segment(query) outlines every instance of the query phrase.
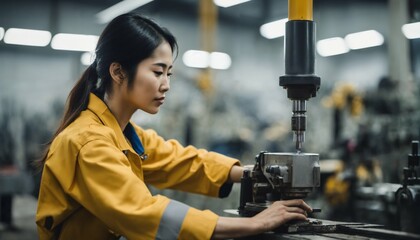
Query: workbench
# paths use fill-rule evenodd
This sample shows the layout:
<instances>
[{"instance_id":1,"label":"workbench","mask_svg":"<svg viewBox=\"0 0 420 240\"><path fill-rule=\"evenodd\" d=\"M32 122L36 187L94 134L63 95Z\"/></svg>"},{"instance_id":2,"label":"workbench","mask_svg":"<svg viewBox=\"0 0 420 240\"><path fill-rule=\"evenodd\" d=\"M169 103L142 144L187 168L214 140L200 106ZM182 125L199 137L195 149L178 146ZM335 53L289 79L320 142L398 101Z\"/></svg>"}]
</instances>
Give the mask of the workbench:
<instances>
[{"instance_id":1,"label":"workbench","mask_svg":"<svg viewBox=\"0 0 420 240\"><path fill-rule=\"evenodd\" d=\"M369 239L374 240L378 239L403 240L420 240L420 235L404 232L389 230L386 229L381 225L350 222L341 222L325 220L310 219L311 224L307 224L297 223L288 225L273 232L269 232L250 237L240 238L237 240L294 240L298 239L317 240L345 240L349 239L362 240Z\"/></svg>"}]
</instances>

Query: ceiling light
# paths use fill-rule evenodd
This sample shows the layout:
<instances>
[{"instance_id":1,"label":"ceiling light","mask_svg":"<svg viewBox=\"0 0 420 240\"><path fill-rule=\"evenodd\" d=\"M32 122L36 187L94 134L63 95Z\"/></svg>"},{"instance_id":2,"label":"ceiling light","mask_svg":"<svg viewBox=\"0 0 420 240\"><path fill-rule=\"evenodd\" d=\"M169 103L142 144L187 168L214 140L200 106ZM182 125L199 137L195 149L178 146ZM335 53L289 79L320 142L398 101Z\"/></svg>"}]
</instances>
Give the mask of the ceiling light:
<instances>
[{"instance_id":1,"label":"ceiling light","mask_svg":"<svg viewBox=\"0 0 420 240\"><path fill-rule=\"evenodd\" d=\"M251 1L249 0L213 0L214 4L215 4L220 7L224 7L225 8L240 4Z\"/></svg>"},{"instance_id":2,"label":"ceiling light","mask_svg":"<svg viewBox=\"0 0 420 240\"><path fill-rule=\"evenodd\" d=\"M97 14L96 15L97 18L99 23L104 24L109 22L116 17L122 14L127 13L140 7L154 0L124 0L102 11Z\"/></svg>"},{"instance_id":3,"label":"ceiling light","mask_svg":"<svg viewBox=\"0 0 420 240\"><path fill-rule=\"evenodd\" d=\"M214 69L218 69L223 70L228 69L231 65L231 59L229 55L225 53L219 52L212 52L210 55L210 67Z\"/></svg>"},{"instance_id":4,"label":"ceiling light","mask_svg":"<svg viewBox=\"0 0 420 240\"><path fill-rule=\"evenodd\" d=\"M59 33L54 36L52 40L51 45L52 48L57 50L80 51L94 51L99 37L94 35L85 35L75 34Z\"/></svg>"},{"instance_id":5,"label":"ceiling light","mask_svg":"<svg viewBox=\"0 0 420 240\"><path fill-rule=\"evenodd\" d=\"M345 40L346 43L349 48L353 50L358 49L373 47L382 45L384 42L384 37L378 32L374 30L367 30L369 31L364 31L350 34L346 35Z\"/></svg>"},{"instance_id":6,"label":"ceiling light","mask_svg":"<svg viewBox=\"0 0 420 240\"><path fill-rule=\"evenodd\" d=\"M189 67L198 68L207 68L209 65L210 59L210 55L209 53L205 51L193 50L189 50L185 52L182 59L183 59L184 64Z\"/></svg>"},{"instance_id":7,"label":"ceiling light","mask_svg":"<svg viewBox=\"0 0 420 240\"><path fill-rule=\"evenodd\" d=\"M47 31L37 30L26 29L14 28L9 28L4 35L4 42L8 44L20 45L33 46L38 46L43 47L47 46L50 42L51 38L51 33ZM1 32L0 35L2 35ZM3 31L4 33L4 28Z\"/></svg>"},{"instance_id":8,"label":"ceiling light","mask_svg":"<svg viewBox=\"0 0 420 240\"><path fill-rule=\"evenodd\" d=\"M91 65L94 61L95 60L95 56L94 52L86 52L81 55L81 59L80 59L82 64L86 66L87 66Z\"/></svg>"},{"instance_id":9,"label":"ceiling light","mask_svg":"<svg viewBox=\"0 0 420 240\"><path fill-rule=\"evenodd\" d=\"M279 20L264 24L260 27L260 34L264 37L268 39L271 39L281 37L285 35L285 23L289 20L286 18Z\"/></svg>"},{"instance_id":10,"label":"ceiling light","mask_svg":"<svg viewBox=\"0 0 420 240\"><path fill-rule=\"evenodd\" d=\"M4 32L6 32L3 30L5 29L0 27L0 42L2 40L4 36Z\"/></svg>"},{"instance_id":11,"label":"ceiling light","mask_svg":"<svg viewBox=\"0 0 420 240\"><path fill-rule=\"evenodd\" d=\"M317 42L317 50L318 54L325 57L328 56L338 55L340 54L347 53L349 50L343 38L337 37L333 37L335 38L332 38L321 40Z\"/></svg>"},{"instance_id":12,"label":"ceiling light","mask_svg":"<svg viewBox=\"0 0 420 240\"><path fill-rule=\"evenodd\" d=\"M402 27L402 31L406 38L411 39L413 39L420 38L420 22L413 22L415 23L404 24Z\"/></svg>"}]
</instances>

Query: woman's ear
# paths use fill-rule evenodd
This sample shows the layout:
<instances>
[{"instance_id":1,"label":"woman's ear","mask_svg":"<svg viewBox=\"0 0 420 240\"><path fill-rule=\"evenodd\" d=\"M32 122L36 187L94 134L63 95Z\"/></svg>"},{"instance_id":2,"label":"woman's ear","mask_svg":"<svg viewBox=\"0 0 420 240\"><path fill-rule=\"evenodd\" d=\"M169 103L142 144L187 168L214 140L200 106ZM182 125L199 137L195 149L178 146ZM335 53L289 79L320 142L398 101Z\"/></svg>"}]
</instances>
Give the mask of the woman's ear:
<instances>
[{"instance_id":1,"label":"woman's ear","mask_svg":"<svg viewBox=\"0 0 420 240\"><path fill-rule=\"evenodd\" d=\"M127 77L125 72L122 67L121 64L117 63L118 62L114 62L110 64L109 71L111 78L112 76L113 81L119 85L121 85Z\"/></svg>"}]
</instances>

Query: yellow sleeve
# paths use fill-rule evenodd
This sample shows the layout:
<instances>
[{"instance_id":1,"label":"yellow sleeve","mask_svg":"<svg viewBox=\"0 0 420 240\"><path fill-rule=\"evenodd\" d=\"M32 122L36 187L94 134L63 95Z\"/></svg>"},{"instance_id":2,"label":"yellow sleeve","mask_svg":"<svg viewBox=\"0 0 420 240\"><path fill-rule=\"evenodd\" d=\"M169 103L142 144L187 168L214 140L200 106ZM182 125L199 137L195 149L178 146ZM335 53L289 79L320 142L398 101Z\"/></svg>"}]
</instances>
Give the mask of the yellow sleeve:
<instances>
[{"instance_id":1,"label":"yellow sleeve","mask_svg":"<svg viewBox=\"0 0 420 240\"><path fill-rule=\"evenodd\" d=\"M209 211L201 211L191 208L184 204L174 201L162 196L152 196L143 181L131 170L130 163L124 154L110 142L103 140L93 140L84 145L79 152L73 185L67 190L68 194L99 219L113 231L122 235L128 239L210 239L217 222L218 216ZM201 224L190 224L193 222ZM185 238L181 236L190 236Z\"/></svg>"},{"instance_id":2,"label":"yellow sleeve","mask_svg":"<svg viewBox=\"0 0 420 240\"><path fill-rule=\"evenodd\" d=\"M175 140L170 140L166 141L153 130L143 130L133 124L142 142L148 158L143 161L143 166L145 182L153 185L161 189L168 188L195 193L218 197L222 186L227 182L232 166L241 164L238 160L214 152L210 152L203 149L198 149L192 146L183 147L180 143ZM229 193L229 189L226 194L222 194L222 198Z\"/></svg>"}]
</instances>

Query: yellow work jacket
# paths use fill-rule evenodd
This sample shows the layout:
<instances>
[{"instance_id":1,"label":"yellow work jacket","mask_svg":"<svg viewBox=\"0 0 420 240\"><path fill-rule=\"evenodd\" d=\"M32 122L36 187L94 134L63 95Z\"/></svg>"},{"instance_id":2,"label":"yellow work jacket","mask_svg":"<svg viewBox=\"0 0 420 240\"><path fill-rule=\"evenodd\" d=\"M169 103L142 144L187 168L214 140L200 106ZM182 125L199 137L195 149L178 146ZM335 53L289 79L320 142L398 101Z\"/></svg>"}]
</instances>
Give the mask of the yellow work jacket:
<instances>
[{"instance_id":1,"label":"yellow work jacket","mask_svg":"<svg viewBox=\"0 0 420 240\"><path fill-rule=\"evenodd\" d=\"M230 170L238 161L220 154L188 146L184 147L174 140L166 141L151 130L144 130L130 122L144 147L144 154L148 158L143 160L128 141L115 118L101 99L90 93L88 108L72 123L54 139L50 147L42 176L36 219L40 239L90 240L99 239L115 239L121 236L131 240L142 239L184 239L188 240L199 239L210 239L214 230L218 216L210 211L201 211L159 195L153 197L145 184L150 184L160 188L169 188L216 197L228 178Z\"/></svg>"}]
</instances>

